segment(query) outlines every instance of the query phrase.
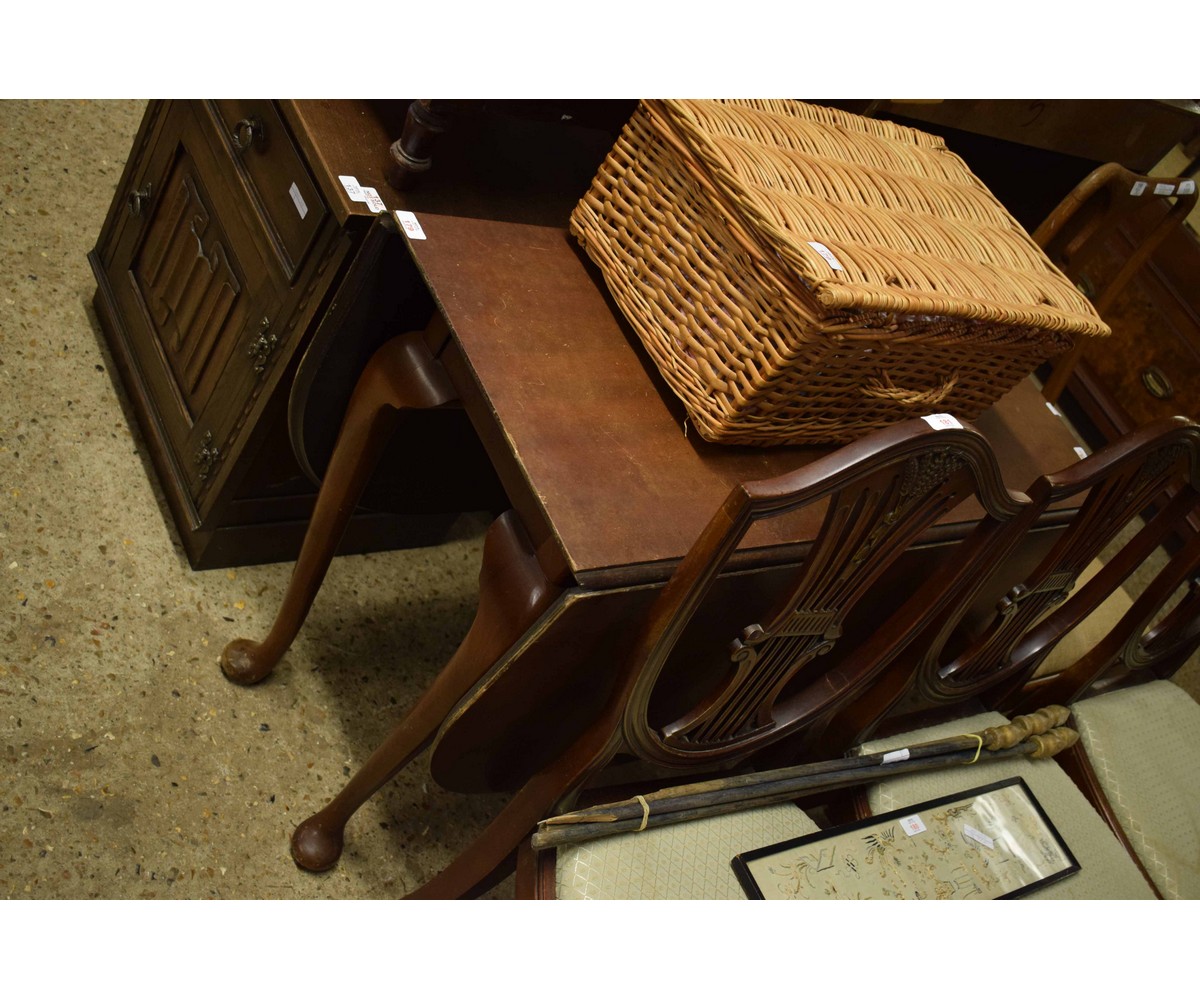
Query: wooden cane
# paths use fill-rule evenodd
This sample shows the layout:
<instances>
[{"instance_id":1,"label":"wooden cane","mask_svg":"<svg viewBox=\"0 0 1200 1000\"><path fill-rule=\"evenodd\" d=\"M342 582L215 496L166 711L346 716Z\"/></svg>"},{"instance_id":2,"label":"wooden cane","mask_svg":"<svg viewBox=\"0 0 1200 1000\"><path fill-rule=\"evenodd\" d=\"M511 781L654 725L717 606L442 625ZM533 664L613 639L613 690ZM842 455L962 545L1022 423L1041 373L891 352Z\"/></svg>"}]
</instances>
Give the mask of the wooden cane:
<instances>
[{"instance_id":1,"label":"wooden cane","mask_svg":"<svg viewBox=\"0 0 1200 1000\"><path fill-rule=\"evenodd\" d=\"M883 775L899 774L1014 756L1049 757L1075 743L1079 735L1058 725L1046 732L1051 723L1066 720L1070 711L1056 705L1029 716L1018 717L1009 725L893 751L678 786L615 803L601 805L542 820L531 841L535 851L623 832L634 831L791 800L802 794L851 786L877 780Z\"/></svg>"}]
</instances>

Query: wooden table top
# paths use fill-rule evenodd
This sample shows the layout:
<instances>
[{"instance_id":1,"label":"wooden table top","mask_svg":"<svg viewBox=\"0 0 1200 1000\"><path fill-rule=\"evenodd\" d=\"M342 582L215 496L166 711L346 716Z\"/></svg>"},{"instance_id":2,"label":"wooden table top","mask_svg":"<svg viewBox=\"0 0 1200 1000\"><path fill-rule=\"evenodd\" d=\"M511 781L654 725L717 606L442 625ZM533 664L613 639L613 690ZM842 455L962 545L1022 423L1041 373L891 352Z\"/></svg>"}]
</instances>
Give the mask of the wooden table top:
<instances>
[{"instance_id":1,"label":"wooden table top","mask_svg":"<svg viewBox=\"0 0 1200 1000\"><path fill-rule=\"evenodd\" d=\"M418 213L426 238L409 240L410 249L454 336L443 359L548 572L586 585L617 586L665 579L736 483L783 474L830 451L832 446L755 448L708 444L686 425L684 408L668 389L603 287L603 280L564 228L498 220ZM995 448L1008 488L1022 490L1040 474L1055 471L1076 460L1073 437L1027 379L974 422ZM819 511L806 514L811 524L783 518L758 526L746 542L762 561L815 527ZM966 504L947 518L946 532L976 519L981 511Z\"/></svg>"}]
</instances>

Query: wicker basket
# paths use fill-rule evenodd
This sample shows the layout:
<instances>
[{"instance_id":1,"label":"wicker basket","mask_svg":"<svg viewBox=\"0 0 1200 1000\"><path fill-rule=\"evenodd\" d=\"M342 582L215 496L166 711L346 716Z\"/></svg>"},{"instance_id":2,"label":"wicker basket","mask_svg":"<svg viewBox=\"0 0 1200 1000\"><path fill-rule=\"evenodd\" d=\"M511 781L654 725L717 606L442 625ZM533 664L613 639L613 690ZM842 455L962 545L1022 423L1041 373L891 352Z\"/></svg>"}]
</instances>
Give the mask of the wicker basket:
<instances>
[{"instance_id":1,"label":"wicker basket","mask_svg":"<svg viewBox=\"0 0 1200 1000\"><path fill-rule=\"evenodd\" d=\"M607 285L703 437L714 442L757 445L847 441L900 419L942 410L971 420L1044 361L1071 348L1075 336L1109 333L1090 304L1052 264L1015 220L940 139L906 127L792 101L653 101L642 102L571 217L571 229L603 272Z\"/></svg>"}]
</instances>

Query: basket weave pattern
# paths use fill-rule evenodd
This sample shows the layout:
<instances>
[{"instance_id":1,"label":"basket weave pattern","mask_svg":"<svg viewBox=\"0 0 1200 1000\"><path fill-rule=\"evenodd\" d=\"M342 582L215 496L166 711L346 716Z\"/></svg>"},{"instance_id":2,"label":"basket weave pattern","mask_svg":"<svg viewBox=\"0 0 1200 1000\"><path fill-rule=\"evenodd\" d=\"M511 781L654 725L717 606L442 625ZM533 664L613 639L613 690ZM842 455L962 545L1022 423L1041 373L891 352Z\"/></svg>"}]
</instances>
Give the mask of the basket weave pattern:
<instances>
[{"instance_id":1,"label":"basket weave pattern","mask_svg":"<svg viewBox=\"0 0 1200 1000\"><path fill-rule=\"evenodd\" d=\"M878 427L938 408L971 420L1042 362L1072 347L1073 337L1108 333L1094 310L964 164L935 137L890 123L790 101L644 101L570 218L572 231L602 271L609 289L703 437L721 443L759 445L851 441ZM840 267L836 269L811 242L822 244Z\"/></svg>"}]
</instances>

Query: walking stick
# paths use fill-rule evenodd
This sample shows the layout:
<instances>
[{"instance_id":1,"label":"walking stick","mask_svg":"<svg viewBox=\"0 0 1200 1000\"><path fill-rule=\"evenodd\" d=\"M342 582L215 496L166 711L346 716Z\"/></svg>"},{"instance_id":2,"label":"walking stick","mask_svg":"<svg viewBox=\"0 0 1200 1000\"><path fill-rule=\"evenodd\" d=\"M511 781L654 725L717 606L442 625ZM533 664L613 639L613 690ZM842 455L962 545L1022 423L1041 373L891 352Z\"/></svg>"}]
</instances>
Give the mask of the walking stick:
<instances>
[{"instance_id":1,"label":"walking stick","mask_svg":"<svg viewBox=\"0 0 1200 1000\"><path fill-rule=\"evenodd\" d=\"M1062 726L1069 716L1069 709L1050 705L1030 715L1020 716L1006 725L890 751L795 766L672 787L621 801L594 806L541 821L531 840L534 850L563 846L623 832L638 831L790 800L804 793L846 787L878 780L885 776L1015 756L1049 757L1076 743L1079 734Z\"/></svg>"}]
</instances>

